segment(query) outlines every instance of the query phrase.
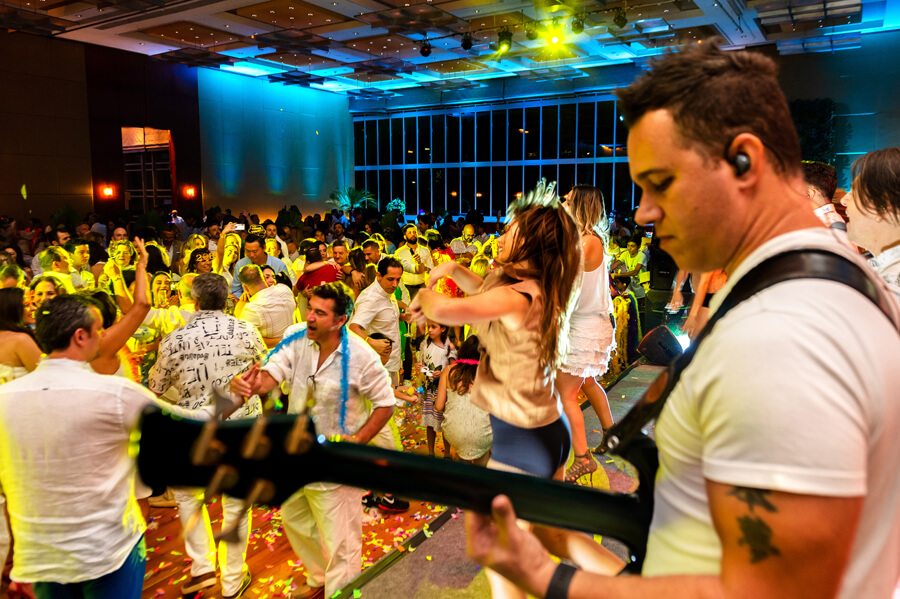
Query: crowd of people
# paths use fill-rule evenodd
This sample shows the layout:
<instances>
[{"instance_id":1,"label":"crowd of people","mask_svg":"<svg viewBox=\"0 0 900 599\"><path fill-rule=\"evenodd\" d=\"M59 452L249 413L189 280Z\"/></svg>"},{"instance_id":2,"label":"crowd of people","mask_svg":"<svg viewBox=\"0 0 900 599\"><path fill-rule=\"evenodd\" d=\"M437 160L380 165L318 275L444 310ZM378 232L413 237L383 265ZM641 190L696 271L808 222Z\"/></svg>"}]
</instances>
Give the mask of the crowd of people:
<instances>
[{"instance_id":1,"label":"crowd of people","mask_svg":"<svg viewBox=\"0 0 900 599\"><path fill-rule=\"evenodd\" d=\"M143 575L143 521L137 500L177 506L191 567L184 594L221 584L223 597L240 597L253 580L245 561L252 514L242 500L223 495L223 527L234 531L216 551L201 488L174 488L154 497L135 477L129 440L141 409L153 403L181 416L203 419L253 418L276 411L312 415L317 432L333 439L400 450L397 409L414 404L432 457L442 445L442 458L575 483L599 468L587 442L581 398L589 400L606 434L614 424L600 378L640 337L652 237L681 267L670 309L681 307L681 288L690 272L695 296L686 327L697 340L691 363L666 393L657 429L660 463L643 577L613 577L625 565L587 535L517 523L512 503L495 497L492 514L468 514L469 555L485 568L494 597L654 597L675 592L691 596L888 597L900 575L900 406L897 402L900 310L896 297L900 259L900 149L871 152L853 165L853 190L841 199L848 221L836 211L834 168L801 161L799 144L770 59L706 44L661 59L629 87L617 92L629 127L629 169L644 193L634 221L608 217L600 190L580 184L562 194L545 181L510 206L507 222L493 232L477 212L455 219L421 213L409 224L402 210L351 209L284 223L212 210L202 223L173 213L161 231L87 217L73 232L3 219L0 237L0 476L15 546L11 580L39 597L139 597ZM287 538L309 573L294 597L332 596L360 571L363 507L403 512L403 498L317 481L299 490L280 507ZM812 250L838 255L847 267L830 277L808 274L761 290L736 306L722 307L725 298L775 256ZM863 273L865 293L845 283L847 270ZM0 560L5 562L10 538L0 522ZM714 327L705 326L710 313L729 311ZM860 254L871 253L873 271Z\"/></svg>"}]
</instances>

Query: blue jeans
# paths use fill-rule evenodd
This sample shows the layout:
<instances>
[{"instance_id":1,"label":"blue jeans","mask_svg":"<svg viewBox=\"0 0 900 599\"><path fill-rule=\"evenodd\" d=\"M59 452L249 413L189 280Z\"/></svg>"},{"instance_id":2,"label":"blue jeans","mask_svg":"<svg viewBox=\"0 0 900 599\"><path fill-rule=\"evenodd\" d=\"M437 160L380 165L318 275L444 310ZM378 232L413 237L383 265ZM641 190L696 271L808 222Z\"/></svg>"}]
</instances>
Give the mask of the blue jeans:
<instances>
[{"instance_id":1,"label":"blue jeans","mask_svg":"<svg viewBox=\"0 0 900 599\"><path fill-rule=\"evenodd\" d=\"M50 582L37 582L32 586L37 599L140 599L143 585L146 566L146 554L144 538L142 536L122 566L118 570L93 580L76 583L65 584Z\"/></svg>"}]
</instances>

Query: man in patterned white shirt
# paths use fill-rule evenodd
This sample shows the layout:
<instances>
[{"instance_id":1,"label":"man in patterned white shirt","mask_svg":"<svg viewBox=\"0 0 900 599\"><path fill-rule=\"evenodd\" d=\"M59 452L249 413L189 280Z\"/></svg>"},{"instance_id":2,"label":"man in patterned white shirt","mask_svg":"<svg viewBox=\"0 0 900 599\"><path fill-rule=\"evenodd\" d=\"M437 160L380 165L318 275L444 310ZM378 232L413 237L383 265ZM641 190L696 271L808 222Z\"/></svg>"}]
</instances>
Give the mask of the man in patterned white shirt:
<instances>
[{"instance_id":1,"label":"man in patterned white shirt","mask_svg":"<svg viewBox=\"0 0 900 599\"><path fill-rule=\"evenodd\" d=\"M174 386L176 393L176 403L181 407L204 410L216 417L218 398L229 397L228 386L232 378L262 357L265 346L259 333L250 323L228 316L223 312L229 292L228 283L220 274L206 273L195 276L192 286L192 294L197 309L184 326L175 330L164 338L160 346L158 360L151 370L149 378L150 390L161 396ZM180 488L174 490L182 526L188 531L188 523L197 512L201 511L201 523L191 528L185 535L186 552L191 559L191 578L181 587L184 595L215 585L216 581L214 557L216 553L206 509L203 503L203 489ZM225 542L224 555L219 555L223 595L226 599L240 596L250 583L251 575L244 565L250 526L250 511L243 509L243 500L223 496L223 531L237 524L238 542ZM230 419L259 416L263 410L258 397L251 397L244 406L230 415Z\"/></svg>"},{"instance_id":2,"label":"man in patterned white shirt","mask_svg":"<svg viewBox=\"0 0 900 599\"><path fill-rule=\"evenodd\" d=\"M292 290L285 285L267 283L259 266L252 264L242 268L238 275L245 292L250 297L249 301L240 301L235 308L235 316L255 326L262 336L267 347L274 347L282 338L285 330L294 323L294 315L296 304Z\"/></svg>"}]
</instances>

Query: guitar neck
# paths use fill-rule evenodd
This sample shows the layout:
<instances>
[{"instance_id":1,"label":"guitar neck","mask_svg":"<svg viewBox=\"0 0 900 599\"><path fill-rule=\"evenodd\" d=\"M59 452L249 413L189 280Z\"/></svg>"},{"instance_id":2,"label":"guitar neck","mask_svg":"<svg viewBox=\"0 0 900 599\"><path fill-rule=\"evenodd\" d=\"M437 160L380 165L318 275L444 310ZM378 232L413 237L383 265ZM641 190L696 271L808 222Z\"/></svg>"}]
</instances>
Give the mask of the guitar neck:
<instances>
[{"instance_id":1,"label":"guitar neck","mask_svg":"<svg viewBox=\"0 0 900 599\"><path fill-rule=\"evenodd\" d=\"M269 504L279 504L307 483L320 481L343 484L489 514L492 500L499 493L509 496L519 517L535 523L611 536L625 543L631 549L634 565L642 561L652 507L652 476L643 475L644 469L654 471L655 445L636 443L630 460L641 473L639 491L632 494L611 493L525 475L493 470L462 463L350 443L316 440L300 454L287 453L285 446L296 421L295 416L275 416L266 424L267 454L263 459L244 459L240 450L253 426L254 420L227 421L218 425L215 438L225 446L219 463L235 467L239 480L226 492L237 497L246 497L256 480L267 480L275 487ZM175 421L154 410L144 415L138 464L143 481L157 490L165 486L205 486L215 473L218 464L196 466L190 462L196 439L201 436L204 423L187 420Z\"/></svg>"}]
</instances>

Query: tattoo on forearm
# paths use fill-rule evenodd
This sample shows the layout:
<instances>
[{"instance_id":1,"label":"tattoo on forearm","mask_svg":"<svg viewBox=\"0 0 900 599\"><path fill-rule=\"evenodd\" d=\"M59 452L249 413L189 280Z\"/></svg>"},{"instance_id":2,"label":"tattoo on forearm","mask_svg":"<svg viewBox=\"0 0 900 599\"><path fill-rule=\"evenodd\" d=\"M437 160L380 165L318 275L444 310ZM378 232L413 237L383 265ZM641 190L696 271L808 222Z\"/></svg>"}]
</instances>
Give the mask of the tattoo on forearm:
<instances>
[{"instance_id":1,"label":"tattoo on forearm","mask_svg":"<svg viewBox=\"0 0 900 599\"><path fill-rule=\"evenodd\" d=\"M754 512L757 507L768 512L777 513L777 509L767 497L771 492L767 490L743 487L735 487L728 493L747 505L751 515L739 516L737 521L743 537L738 540L739 545L746 545L750 552L750 563L758 563L772 556L781 556L780 551L772 543L773 530Z\"/></svg>"}]
</instances>

